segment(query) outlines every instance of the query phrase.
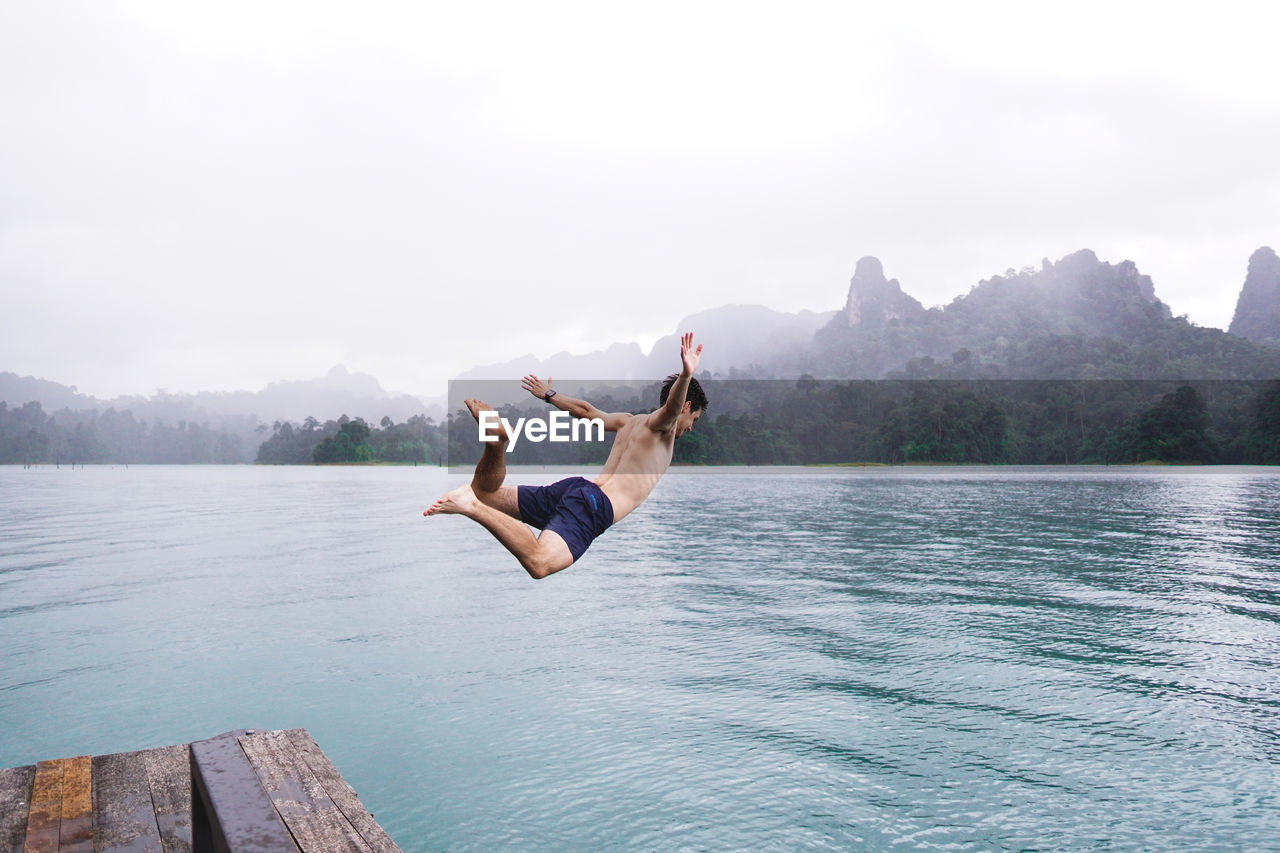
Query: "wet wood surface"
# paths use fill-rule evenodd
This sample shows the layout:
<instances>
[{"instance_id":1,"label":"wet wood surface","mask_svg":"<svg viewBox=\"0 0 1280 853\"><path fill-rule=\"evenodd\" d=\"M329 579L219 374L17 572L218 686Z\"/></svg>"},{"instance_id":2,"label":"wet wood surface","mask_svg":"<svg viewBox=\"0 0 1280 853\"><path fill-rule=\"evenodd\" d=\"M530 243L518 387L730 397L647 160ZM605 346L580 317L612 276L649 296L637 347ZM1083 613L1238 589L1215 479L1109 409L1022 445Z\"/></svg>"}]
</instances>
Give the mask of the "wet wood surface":
<instances>
[{"instance_id":1,"label":"wet wood surface","mask_svg":"<svg viewBox=\"0 0 1280 853\"><path fill-rule=\"evenodd\" d=\"M0 769L0 853L14 853L23 849L27 830L31 796L35 774L35 766Z\"/></svg>"},{"instance_id":2,"label":"wet wood surface","mask_svg":"<svg viewBox=\"0 0 1280 853\"><path fill-rule=\"evenodd\" d=\"M355 790L350 786L324 754L309 733L302 729L293 729L284 732L296 751L301 756L333 802L357 831L369 848L378 853L397 853L400 849L375 820L374 816L361 803Z\"/></svg>"},{"instance_id":3,"label":"wet wood surface","mask_svg":"<svg viewBox=\"0 0 1280 853\"><path fill-rule=\"evenodd\" d=\"M184 744L143 751L42 761L33 766L0 769L0 853L94 853L98 851L126 851L130 853L199 853L201 839L193 839L192 746ZM271 850L394 852L400 849L385 833L305 729L225 734L234 756L250 768L249 794L259 796L268 813L281 824L283 841ZM236 814L216 814L212 819L234 825Z\"/></svg>"},{"instance_id":4,"label":"wet wood surface","mask_svg":"<svg viewBox=\"0 0 1280 853\"><path fill-rule=\"evenodd\" d=\"M94 802L94 838L96 849L161 853L191 850L191 842L189 834L176 848L164 849L160 837L146 773L145 751L95 756L93 762Z\"/></svg>"}]
</instances>

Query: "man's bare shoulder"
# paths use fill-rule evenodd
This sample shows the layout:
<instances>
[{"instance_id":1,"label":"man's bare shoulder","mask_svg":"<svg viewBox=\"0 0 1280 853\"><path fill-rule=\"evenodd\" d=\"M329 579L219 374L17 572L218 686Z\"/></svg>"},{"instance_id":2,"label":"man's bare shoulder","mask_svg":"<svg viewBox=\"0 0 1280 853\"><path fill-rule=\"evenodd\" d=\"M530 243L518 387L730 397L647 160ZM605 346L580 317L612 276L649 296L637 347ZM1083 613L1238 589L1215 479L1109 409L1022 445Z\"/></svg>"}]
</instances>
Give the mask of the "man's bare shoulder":
<instances>
[{"instance_id":1,"label":"man's bare shoulder","mask_svg":"<svg viewBox=\"0 0 1280 853\"><path fill-rule=\"evenodd\" d=\"M660 409L647 413L634 416L637 423L642 424L650 430L655 433L663 434L671 431L671 426L663 426L661 422Z\"/></svg>"},{"instance_id":2,"label":"man's bare shoulder","mask_svg":"<svg viewBox=\"0 0 1280 853\"><path fill-rule=\"evenodd\" d=\"M603 421L605 430L611 432L620 432L624 430L635 416L627 412L612 412L608 413L596 411L593 416L599 418Z\"/></svg>"},{"instance_id":3,"label":"man's bare shoulder","mask_svg":"<svg viewBox=\"0 0 1280 853\"><path fill-rule=\"evenodd\" d=\"M632 413L624 412L610 414L606 420L606 429L612 426L614 431L620 433L632 433L639 429L644 429L649 426L649 420L652 413Z\"/></svg>"}]
</instances>

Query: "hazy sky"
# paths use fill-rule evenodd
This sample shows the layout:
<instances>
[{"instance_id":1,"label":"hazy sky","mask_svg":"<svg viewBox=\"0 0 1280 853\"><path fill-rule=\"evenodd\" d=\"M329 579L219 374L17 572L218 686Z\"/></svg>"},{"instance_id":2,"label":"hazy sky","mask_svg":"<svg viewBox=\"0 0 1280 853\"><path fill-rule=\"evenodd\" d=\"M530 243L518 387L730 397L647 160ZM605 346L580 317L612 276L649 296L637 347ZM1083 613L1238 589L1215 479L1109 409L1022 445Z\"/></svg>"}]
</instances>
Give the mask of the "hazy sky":
<instances>
[{"instance_id":1,"label":"hazy sky","mask_svg":"<svg viewBox=\"0 0 1280 853\"><path fill-rule=\"evenodd\" d=\"M1257 2L1199 4L1193 13L1165 3L657 3L221 2L4 0L0 15L0 369L66 382L94 395L257 388L274 379L320 377L335 363L375 374L388 388L426 395L442 394L447 377L474 364L636 340L647 345L689 313L728 303L758 303L783 311L839 308L858 257L872 255L925 305L944 304L988 276L1088 247L1106 261L1134 260L1176 314L1225 329L1252 250L1280 243L1280 14Z\"/></svg>"}]
</instances>

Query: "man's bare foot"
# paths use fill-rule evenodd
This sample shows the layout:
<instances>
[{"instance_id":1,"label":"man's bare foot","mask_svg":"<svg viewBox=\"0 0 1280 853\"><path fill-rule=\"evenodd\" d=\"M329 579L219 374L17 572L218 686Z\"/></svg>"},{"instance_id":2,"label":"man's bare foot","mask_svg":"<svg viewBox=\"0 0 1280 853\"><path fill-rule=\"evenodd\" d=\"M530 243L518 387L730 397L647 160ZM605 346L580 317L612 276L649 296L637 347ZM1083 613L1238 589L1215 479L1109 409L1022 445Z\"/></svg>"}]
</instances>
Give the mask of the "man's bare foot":
<instances>
[{"instance_id":1,"label":"man's bare foot","mask_svg":"<svg viewBox=\"0 0 1280 853\"><path fill-rule=\"evenodd\" d=\"M479 423L480 417L480 413L484 411L497 411L492 407L476 398L463 400L473 417ZM497 435L499 444L505 444L509 439L509 435L505 427L499 419L496 426L489 429L486 435Z\"/></svg>"},{"instance_id":2,"label":"man's bare foot","mask_svg":"<svg viewBox=\"0 0 1280 853\"><path fill-rule=\"evenodd\" d=\"M431 507L424 511L424 516L430 516L438 514L458 514L469 515L478 505L478 501L470 485L464 485L447 493L437 500Z\"/></svg>"}]
</instances>

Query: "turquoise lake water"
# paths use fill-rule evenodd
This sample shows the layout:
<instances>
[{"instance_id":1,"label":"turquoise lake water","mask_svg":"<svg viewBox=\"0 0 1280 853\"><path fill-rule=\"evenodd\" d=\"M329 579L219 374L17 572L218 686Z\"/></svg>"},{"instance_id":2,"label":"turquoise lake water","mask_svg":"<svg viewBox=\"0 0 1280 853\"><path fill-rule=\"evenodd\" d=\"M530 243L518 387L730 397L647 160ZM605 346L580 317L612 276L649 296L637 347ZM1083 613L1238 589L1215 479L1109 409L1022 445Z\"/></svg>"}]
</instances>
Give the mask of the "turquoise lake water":
<instances>
[{"instance_id":1,"label":"turquoise lake water","mask_svg":"<svg viewBox=\"0 0 1280 853\"><path fill-rule=\"evenodd\" d=\"M676 849L1275 849L1280 824L1280 469L1133 468L721 469L671 472L648 502L598 541L576 566L543 582L531 582L485 531L463 518L420 516L436 495L466 479L430 468L135 467L0 469L0 766L186 742L232 729L306 727L405 850ZM547 482L555 476L531 470L511 482Z\"/></svg>"}]
</instances>

